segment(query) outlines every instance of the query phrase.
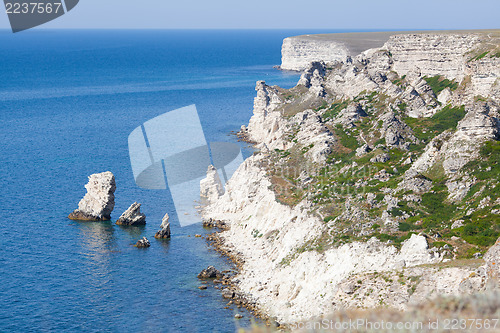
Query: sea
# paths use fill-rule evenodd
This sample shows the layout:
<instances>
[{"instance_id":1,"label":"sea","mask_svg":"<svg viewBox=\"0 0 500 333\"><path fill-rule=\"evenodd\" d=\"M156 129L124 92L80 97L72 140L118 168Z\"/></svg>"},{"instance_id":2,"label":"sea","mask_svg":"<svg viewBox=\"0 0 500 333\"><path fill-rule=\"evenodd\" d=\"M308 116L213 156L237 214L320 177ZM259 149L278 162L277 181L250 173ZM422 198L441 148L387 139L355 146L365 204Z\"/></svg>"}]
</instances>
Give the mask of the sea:
<instances>
[{"instance_id":1,"label":"sea","mask_svg":"<svg viewBox=\"0 0 500 333\"><path fill-rule=\"evenodd\" d=\"M260 321L247 311L233 306L228 308L218 289L200 290L197 274L211 264L220 270L234 269L230 262L208 246L207 241L194 235L210 233L197 223L181 228L169 191L142 189L136 185L131 167L127 138L132 131L146 121L171 110L195 104L208 142L237 142L247 157L252 151L231 134L251 118L256 80L264 80L269 84L288 88L297 84L299 73L276 70L272 66L280 64L282 38L295 35L341 31L289 30L49 30L37 29L14 34L6 29L0 32L0 332L234 332L240 328L248 328ZM84 195L88 175L106 171L112 171L116 178L115 207L110 222L76 222L67 218ZM119 227L113 222L135 201L140 202L147 221L146 227ZM172 238L165 242L153 238L165 212L170 215ZM151 241L151 248L143 249L134 248L136 241L145 236ZM243 319L234 319L239 312Z\"/></svg>"}]
</instances>

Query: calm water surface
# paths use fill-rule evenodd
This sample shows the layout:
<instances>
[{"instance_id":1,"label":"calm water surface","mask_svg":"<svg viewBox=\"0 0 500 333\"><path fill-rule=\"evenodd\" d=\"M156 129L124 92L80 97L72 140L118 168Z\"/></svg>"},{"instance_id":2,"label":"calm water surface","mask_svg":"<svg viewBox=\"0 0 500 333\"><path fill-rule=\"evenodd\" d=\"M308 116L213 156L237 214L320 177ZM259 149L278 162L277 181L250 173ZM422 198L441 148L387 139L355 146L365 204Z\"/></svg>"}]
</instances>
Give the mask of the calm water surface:
<instances>
[{"instance_id":1,"label":"calm water surface","mask_svg":"<svg viewBox=\"0 0 500 333\"><path fill-rule=\"evenodd\" d=\"M236 141L228 133L247 123L252 113L255 81L263 79L269 83L291 88L297 81L299 75L275 70L271 67L280 63L281 42L284 37L316 31L48 31L38 30L15 34L0 30L0 222L0 331L98 331L233 332L238 326L249 326L253 316L241 309L244 319L234 321L235 310L224 309L226 302L215 288L200 291L196 274L209 264L223 270L232 267L225 259L208 248L204 240L192 236L205 233L200 224L181 228L175 215L171 198L167 191L144 190L135 186L129 161L127 139L130 132L145 121L170 110L196 103L208 141ZM142 228L123 228L111 222L89 223L71 221L66 218L84 194L87 175L109 170L115 174L117 184L114 220L134 201L142 202L142 210L147 216L147 225ZM173 235L171 241L158 241L153 238L166 211L170 214ZM153 246L142 251L132 246L142 236L149 237Z\"/></svg>"}]
</instances>

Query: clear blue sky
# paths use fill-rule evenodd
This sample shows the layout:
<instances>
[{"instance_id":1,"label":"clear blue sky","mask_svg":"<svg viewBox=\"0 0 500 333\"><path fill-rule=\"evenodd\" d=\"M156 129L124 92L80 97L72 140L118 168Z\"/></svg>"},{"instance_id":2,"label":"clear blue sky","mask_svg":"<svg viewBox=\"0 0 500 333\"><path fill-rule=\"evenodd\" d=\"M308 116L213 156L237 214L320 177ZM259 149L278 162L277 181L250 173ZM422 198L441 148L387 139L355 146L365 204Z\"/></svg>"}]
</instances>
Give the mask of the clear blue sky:
<instances>
[{"instance_id":1,"label":"clear blue sky","mask_svg":"<svg viewBox=\"0 0 500 333\"><path fill-rule=\"evenodd\" d=\"M500 28L500 0L357 0L353 1L343 0L250 0L180 0L174 1L162 0L81 0L79 4L68 14L42 26L45 28L127 28L131 29L152 28L253 28L303 29L307 28L334 29L473 29ZM4 11L0 16L0 28L9 28L7 16Z\"/></svg>"}]
</instances>

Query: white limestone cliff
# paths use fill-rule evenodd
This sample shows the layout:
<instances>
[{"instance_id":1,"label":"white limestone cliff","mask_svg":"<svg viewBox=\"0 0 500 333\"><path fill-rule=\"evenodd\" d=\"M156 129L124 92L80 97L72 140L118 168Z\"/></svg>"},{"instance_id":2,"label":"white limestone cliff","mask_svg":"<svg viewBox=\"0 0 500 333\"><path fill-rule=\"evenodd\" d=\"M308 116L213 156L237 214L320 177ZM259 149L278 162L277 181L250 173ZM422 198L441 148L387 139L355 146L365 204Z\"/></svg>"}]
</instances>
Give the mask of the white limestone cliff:
<instances>
[{"instance_id":1,"label":"white limestone cliff","mask_svg":"<svg viewBox=\"0 0 500 333\"><path fill-rule=\"evenodd\" d=\"M208 168L206 177L200 181L200 194L201 198L206 200L208 203L215 202L224 192L224 188L216 169L214 166L210 165Z\"/></svg>"},{"instance_id":2,"label":"white limestone cliff","mask_svg":"<svg viewBox=\"0 0 500 333\"><path fill-rule=\"evenodd\" d=\"M480 41L480 37L474 34L446 33L422 33L418 34L403 34L392 36L383 48L391 52L394 62L393 69L401 76L415 70L417 67L423 76L429 76L442 75L450 79L457 79L460 81L464 78L467 58L466 53L473 49Z\"/></svg>"},{"instance_id":3,"label":"white limestone cliff","mask_svg":"<svg viewBox=\"0 0 500 333\"><path fill-rule=\"evenodd\" d=\"M450 200L462 200L475 180L460 173L465 164L479 156L478 148L482 143L499 137L499 109L495 101L500 90L497 57L470 60L488 37L480 34L456 32L395 35L379 48L367 50L352 58L344 44L315 44L314 39L292 38L284 41L284 68L305 70L297 86L283 93L283 89L266 85L264 81L257 82L254 112L245 133L259 151L242 164L227 183L225 194L218 193L202 211L204 220L219 221L226 227L220 235L226 248L241 257L243 264L236 283L238 288L255 299L259 308L280 322L288 323L326 314L342 307L374 307L381 304L400 309L439 294L458 294L481 290L488 279L484 269L478 270L472 267L450 267L442 270L421 265L438 263L454 255L449 248L429 248L429 244L438 240L426 235L409 235L399 249L389 242L385 243L372 236L374 228L381 228L385 232L399 232L399 226L409 214L397 219L389 213L402 201L418 206L424 193L433 192L434 182L423 175L436 167L446 177ZM394 150L404 156L397 168L409 166L394 188L382 187L398 173L396 167L377 169L376 173L349 185L353 188L361 188L371 182L380 182L382 199L373 193L355 193L329 209L342 210L333 220L325 219L311 198L322 191L321 185L312 189L301 185L311 178L307 170L291 177L295 186L307 194L291 206L280 202L277 178L288 184L287 176L272 174L266 166L279 168L295 150L302 151L306 161L318 166L335 165L344 161L329 158L339 145L341 153L355 153L359 157L372 153L370 164L391 164ZM452 128L423 140L407 120L411 118L431 118L448 104L452 106L465 105L465 116ZM330 240L346 231L353 232L357 237L368 236L365 242L330 243L326 249L319 250L315 247L324 237ZM460 85L458 89L447 88L436 95L425 77L441 75ZM339 129L356 137L352 150L343 144ZM360 160L350 160L336 175L355 172ZM393 282L401 277L419 279L410 289ZM375 219L366 212L370 209L381 212ZM348 225L335 225L342 219L349 221ZM293 102L287 100L286 93L296 97ZM481 95L487 102L479 102L475 95ZM372 138L365 137L360 123ZM410 147L418 146L419 153L412 152ZM208 193L205 182L201 193ZM363 295L353 291L366 290ZM295 111L288 107L294 102ZM335 105L342 105L333 113ZM370 116L371 122L362 122Z\"/></svg>"},{"instance_id":4,"label":"white limestone cliff","mask_svg":"<svg viewBox=\"0 0 500 333\"><path fill-rule=\"evenodd\" d=\"M270 189L271 183L263 170L258 167L264 157L259 154L248 159L241 165L227 184L225 194L213 204L206 207L203 214L204 218L224 221L231 224L230 230L223 232L221 236L229 248L240 253L245 263L239 277L239 288L257 299L258 306L266 311L269 315L277 317L280 322L291 322L329 313L337 307L331 305L337 301L336 292L340 283L353 274L365 272L386 271L423 264L438 262L442 259L427 248L427 242L423 236L413 236L403 244L401 251L373 239L366 243L356 242L328 250L322 254L312 251L301 252L297 250L323 233L324 224L320 219L309 214L307 210L307 203L300 204L294 208L289 207L277 202L274 193Z\"/></svg>"},{"instance_id":5,"label":"white limestone cliff","mask_svg":"<svg viewBox=\"0 0 500 333\"><path fill-rule=\"evenodd\" d=\"M300 71L305 70L311 62L318 61L332 62L337 61L344 61L349 54L349 51L343 43L333 41L317 39L310 36L299 36L297 37L290 37L284 39L282 47L282 60L281 69Z\"/></svg>"}]
</instances>

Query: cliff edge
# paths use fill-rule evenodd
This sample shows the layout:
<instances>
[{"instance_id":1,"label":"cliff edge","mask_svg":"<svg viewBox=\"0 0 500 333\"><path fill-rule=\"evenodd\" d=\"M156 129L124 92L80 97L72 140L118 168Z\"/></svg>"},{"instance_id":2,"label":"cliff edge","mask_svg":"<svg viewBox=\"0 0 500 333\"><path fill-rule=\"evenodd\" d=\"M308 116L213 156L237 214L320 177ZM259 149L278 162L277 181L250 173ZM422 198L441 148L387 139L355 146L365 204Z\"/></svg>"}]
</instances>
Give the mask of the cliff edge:
<instances>
[{"instance_id":1,"label":"cliff edge","mask_svg":"<svg viewBox=\"0 0 500 333\"><path fill-rule=\"evenodd\" d=\"M484 290L497 278L490 266L497 251L489 251L486 264L482 257L500 236L500 141L500 31L478 32L409 33L390 36L380 46L343 59L331 60L347 48L337 46L325 56L314 52L314 61L309 63L295 88L286 89L257 82L253 116L243 134L256 144L257 152L241 165L226 185L226 191L203 209L204 218L223 222L229 228L219 234L223 248L237 254L243 264L234 282L238 289L249 296L262 311L282 323L290 323L328 314L340 308L371 308L385 306L402 310L435 296L465 294Z\"/></svg>"}]
</instances>

